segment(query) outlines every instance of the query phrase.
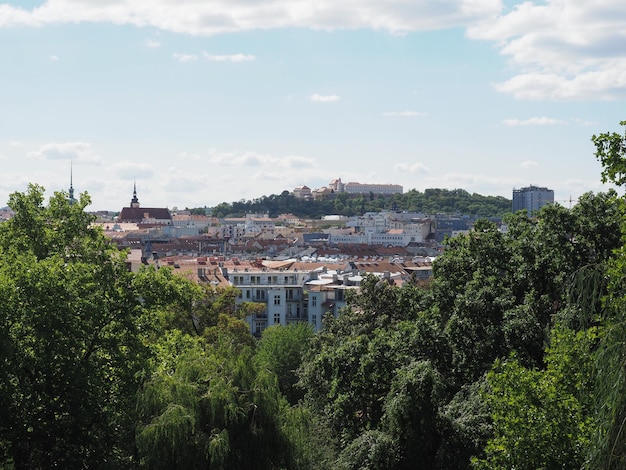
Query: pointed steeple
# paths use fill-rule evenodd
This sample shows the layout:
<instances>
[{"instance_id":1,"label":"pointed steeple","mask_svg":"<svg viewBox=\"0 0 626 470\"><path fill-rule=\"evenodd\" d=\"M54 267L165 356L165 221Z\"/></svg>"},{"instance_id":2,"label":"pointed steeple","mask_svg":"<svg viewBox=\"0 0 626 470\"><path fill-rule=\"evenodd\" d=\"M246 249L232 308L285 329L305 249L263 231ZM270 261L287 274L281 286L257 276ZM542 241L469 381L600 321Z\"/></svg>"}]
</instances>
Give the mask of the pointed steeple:
<instances>
[{"instance_id":1,"label":"pointed steeple","mask_svg":"<svg viewBox=\"0 0 626 470\"><path fill-rule=\"evenodd\" d=\"M73 178L73 170L72 161L70 161L70 178L69 197L69 202L72 206L76 201L75 196L74 198Z\"/></svg>"},{"instance_id":2,"label":"pointed steeple","mask_svg":"<svg viewBox=\"0 0 626 470\"><path fill-rule=\"evenodd\" d=\"M139 208L140 206L137 196L136 185L136 180L134 183L133 195L133 199L132 197L130 207L133 208Z\"/></svg>"}]
</instances>

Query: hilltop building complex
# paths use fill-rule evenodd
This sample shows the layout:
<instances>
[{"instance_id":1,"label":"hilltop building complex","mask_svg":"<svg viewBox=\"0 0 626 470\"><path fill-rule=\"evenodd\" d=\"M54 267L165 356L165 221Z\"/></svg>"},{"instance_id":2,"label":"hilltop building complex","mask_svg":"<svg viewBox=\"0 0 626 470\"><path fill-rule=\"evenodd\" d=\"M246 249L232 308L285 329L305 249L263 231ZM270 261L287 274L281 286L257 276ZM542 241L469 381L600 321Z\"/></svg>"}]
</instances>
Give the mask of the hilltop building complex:
<instances>
[{"instance_id":1,"label":"hilltop building complex","mask_svg":"<svg viewBox=\"0 0 626 470\"><path fill-rule=\"evenodd\" d=\"M372 184L353 182L343 183L339 177L331 181L328 186L312 190L306 186L299 186L293 189L292 193L299 198L312 198L316 199L325 195L336 193L359 194L375 194L390 195L403 193L403 186L395 184Z\"/></svg>"}]
</instances>

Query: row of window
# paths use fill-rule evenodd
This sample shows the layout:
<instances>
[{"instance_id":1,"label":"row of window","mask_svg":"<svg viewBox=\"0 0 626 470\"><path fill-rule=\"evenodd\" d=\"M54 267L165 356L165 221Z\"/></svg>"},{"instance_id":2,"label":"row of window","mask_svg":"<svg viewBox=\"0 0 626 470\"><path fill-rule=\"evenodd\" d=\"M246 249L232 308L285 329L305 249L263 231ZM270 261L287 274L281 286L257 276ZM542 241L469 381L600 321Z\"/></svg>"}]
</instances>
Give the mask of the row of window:
<instances>
[{"instance_id":1,"label":"row of window","mask_svg":"<svg viewBox=\"0 0 626 470\"><path fill-rule=\"evenodd\" d=\"M256 335L261 334L265 327L266 326L264 321L256 321L254 325L254 331ZM273 318L274 322L273 324L280 324L280 314L276 313ZM313 325L317 326L317 315L313 314L311 319Z\"/></svg>"},{"instance_id":2,"label":"row of window","mask_svg":"<svg viewBox=\"0 0 626 470\"><path fill-rule=\"evenodd\" d=\"M254 290L246 289L245 292L245 299L249 301L255 300L258 301L266 301L266 291L261 289ZM286 300L298 300L296 295L294 293L294 289L290 289L286 291ZM277 306L281 305L281 296L277 294L273 298L273 304ZM316 308L317 304L317 296L311 296L311 306ZM244 291L239 289L238 296L240 299L244 299Z\"/></svg>"},{"instance_id":3,"label":"row of window","mask_svg":"<svg viewBox=\"0 0 626 470\"><path fill-rule=\"evenodd\" d=\"M236 276L232 276L234 286L235 285L244 285L248 284L253 285L277 285L281 284L285 285L292 284L296 284L296 276L254 276L250 275L247 283L246 280L246 276L234 275Z\"/></svg>"}]
</instances>

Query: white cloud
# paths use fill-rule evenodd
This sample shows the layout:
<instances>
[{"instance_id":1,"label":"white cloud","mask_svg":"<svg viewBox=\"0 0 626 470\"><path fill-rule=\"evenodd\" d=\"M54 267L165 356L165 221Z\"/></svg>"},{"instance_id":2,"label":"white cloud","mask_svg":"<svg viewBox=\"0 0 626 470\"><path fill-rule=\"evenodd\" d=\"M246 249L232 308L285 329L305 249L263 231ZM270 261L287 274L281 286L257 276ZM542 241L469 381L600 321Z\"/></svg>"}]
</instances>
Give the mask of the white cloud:
<instances>
[{"instance_id":1,"label":"white cloud","mask_svg":"<svg viewBox=\"0 0 626 470\"><path fill-rule=\"evenodd\" d=\"M205 190L207 192L210 188L209 180L211 180L210 176L205 174L185 172L172 168L168 172L168 176L163 185L163 189L172 193L187 193Z\"/></svg>"},{"instance_id":2,"label":"white cloud","mask_svg":"<svg viewBox=\"0 0 626 470\"><path fill-rule=\"evenodd\" d=\"M453 173L433 174L419 181L422 188L435 188L464 189L469 192L478 191L482 194L500 194L510 198L512 188L518 186L522 186L523 182L517 177L506 176L502 175L488 175L474 174L462 172L451 172Z\"/></svg>"},{"instance_id":3,"label":"white cloud","mask_svg":"<svg viewBox=\"0 0 626 470\"><path fill-rule=\"evenodd\" d=\"M530 169L538 167L539 165L537 162L529 160L525 161L523 161L520 165L521 168L526 169Z\"/></svg>"},{"instance_id":4,"label":"white cloud","mask_svg":"<svg viewBox=\"0 0 626 470\"><path fill-rule=\"evenodd\" d=\"M402 163L394 165L394 171L401 173L409 173L428 174L430 169L423 164L419 163L410 164L406 163Z\"/></svg>"},{"instance_id":5,"label":"white cloud","mask_svg":"<svg viewBox=\"0 0 626 470\"><path fill-rule=\"evenodd\" d=\"M174 53L173 56L175 59L182 63L187 63L194 62L198 60L198 56L194 54L188 54Z\"/></svg>"},{"instance_id":6,"label":"white cloud","mask_svg":"<svg viewBox=\"0 0 626 470\"><path fill-rule=\"evenodd\" d=\"M274 171L275 172L269 171L260 171L262 172L258 172L254 175L254 179L258 181L262 181L264 182L269 180L274 181L284 181L284 175L283 173Z\"/></svg>"},{"instance_id":7,"label":"white cloud","mask_svg":"<svg viewBox=\"0 0 626 470\"><path fill-rule=\"evenodd\" d=\"M223 166L265 167L272 169L280 168L285 169L295 169L312 168L317 166L314 159L297 155L281 156L265 155L252 152L240 153L242 154L224 152L219 153L212 149L209 153L209 160L211 164Z\"/></svg>"},{"instance_id":8,"label":"white cloud","mask_svg":"<svg viewBox=\"0 0 626 470\"><path fill-rule=\"evenodd\" d=\"M339 100L341 98L337 95L326 95L314 94L309 97L310 102L317 102L324 103L335 102Z\"/></svg>"},{"instance_id":9,"label":"white cloud","mask_svg":"<svg viewBox=\"0 0 626 470\"><path fill-rule=\"evenodd\" d=\"M51 143L41 146L38 150L32 151L27 154L28 157L49 160L61 160L68 159L78 163L100 164L100 157L94 154L91 144L83 142L68 142L64 143Z\"/></svg>"},{"instance_id":10,"label":"white cloud","mask_svg":"<svg viewBox=\"0 0 626 470\"><path fill-rule=\"evenodd\" d=\"M590 2L586 0L548 0L543 2L527 1L518 5L508 13L490 18L471 26L468 30L469 37L496 41L502 54L510 58L510 66L515 76L495 85L497 91L510 94L519 99L540 100L568 100L589 99L612 100L626 96L626 3L620 0L604 0L600 2Z\"/></svg>"},{"instance_id":11,"label":"white cloud","mask_svg":"<svg viewBox=\"0 0 626 470\"><path fill-rule=\"evenodd\" d=\"M542 126L563 125L567 125L569 122L553 118L543 117L533 117L524 120L516 119L506 119L502 121L505 125L514 127L517 126Z\"/></svg>"},{"instance_id":12,"label":"white cloud","mask_svg":"<svg viewBox=\"0 0 626 470\"><path fill-rule=\"evenodd\" d=\"M49 56L49 61L54 62L58 61L59 59L60 58L56 55L53 54Z\"/></svg>"},{"instance_id":13,"label":"white cloud","mask_svg":"<svg viewBox=\"0 0 626 470\"><path fill-rule=\"evenodd\" d=\"M144 43L146 47L154 49L156 48L160 48L162 45L160 42L152 39L147 39Z\"/></svg>"},{"instance_id":14,"label":"white cloud","mask_svg":"<svg viewBox=\"0 0 626 470\"><path fill-rule=\"evenodd\" d=\"M383 115L385 117L424 117L428 116L428 114L423 112L411 111L402 111L400 112L384 112Z\"/></svg>"},{"instance_id":15,"label":"white cloud","mask_svg":"<svg viewBox=\"0 0 626 470\"><path fill-rule=\"evenodd\" d=\"M579 125L584 126L590 126L599 124L597 122L585 120L578 118L574 117L576 118L572 118L571 121Z\"/></svg>"},{"instance_id":16,"label":"white cloud","mask_svg":"<svg viewBox=\"0 0 626 470\"><path fill-rule=\"evenodd\" d=\"M235 63L240 62L253 61L257 58L253 55L246 55L241 53L229 55L213 55L203 51L203 56L206 60L216 62L233 62Z\"/></svg>"},{"instance_id":17,"label":"white cloud","mask_svg":"<svg viewBox=\"0 0 626 470\"><path fill-rule=\"evenodd\" d=\"M41 26L49 24L91 22L152 26L163 30L194 35L212 35L221 33L265 29L287 28L334 29L372 29L400 33L422 30L431 30L465 25L469 22L497 14L502 6L500 0L414 0L402 2L388 2L376 0L320 0L313 2L306 0L244 1L216 0L209 2L199 2L195 0L154 0L147 2L116 0L81 2L74 0L48 0L40 6L30 10L5 4L0 5L0 27L20 25Z\"/></svg>"},{"instance_id":18,"label":"white cloud","mask_svg":"<svg viewBox=\"0 0 626 470\"><path fill-rule=\"evenodd\" d=\"M144 163L140 163L129 161L126 161L115 164L112 168L112 170L117 177L130 180L149 179L154 175L154 171L151 165Z\"/></svg>"},{"instance_id":19,"label":"white cloud","mask_svg":"<svg viewBox=\"0 0 626 470\"><path fill-rule=\"evenodd\" d=\"M199 154L186 152L182 152L177 155L179 159L189 161L200 161L202 158Z\"/></svg>"}]
</instances>

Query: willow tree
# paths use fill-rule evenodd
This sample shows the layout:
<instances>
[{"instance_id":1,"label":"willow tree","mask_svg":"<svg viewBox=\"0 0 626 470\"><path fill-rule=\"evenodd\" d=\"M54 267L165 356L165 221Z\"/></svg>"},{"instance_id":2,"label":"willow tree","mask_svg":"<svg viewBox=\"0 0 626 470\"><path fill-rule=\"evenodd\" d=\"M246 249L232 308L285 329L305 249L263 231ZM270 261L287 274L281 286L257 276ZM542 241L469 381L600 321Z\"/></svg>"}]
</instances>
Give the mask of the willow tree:
<instances>
[{"instance_id":1,"label":"willow tree","mask_svg":"<svg viewBox=\"0 0 626 470\"><path fill-rule=\"evenodd\" d=\"M137 440L142 467L154 469L181 469L200 468L223 469L257 469L290 468L290 446L282 431L282 417L287 405L280 393L275 376L268 371L256 371L252 357L253 349L247 344L237 341L239 334L227 325L217 325L210 343L203 336L193 336L176 329L171 330L153 346L155 353L152 377L143 385L138 402L139 418Z\"/></svg>"}]
</instances>

